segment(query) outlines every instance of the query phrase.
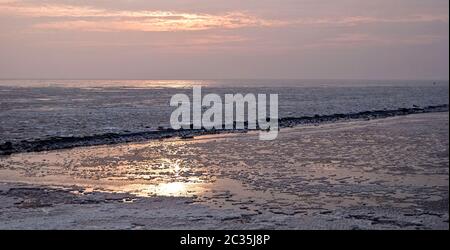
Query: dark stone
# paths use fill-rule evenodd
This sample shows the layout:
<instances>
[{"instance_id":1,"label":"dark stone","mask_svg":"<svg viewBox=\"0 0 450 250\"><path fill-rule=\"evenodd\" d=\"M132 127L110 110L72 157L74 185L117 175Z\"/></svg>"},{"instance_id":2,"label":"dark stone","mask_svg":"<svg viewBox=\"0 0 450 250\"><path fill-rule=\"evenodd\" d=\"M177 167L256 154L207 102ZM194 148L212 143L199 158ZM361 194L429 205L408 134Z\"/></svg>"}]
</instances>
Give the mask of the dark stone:
<instances>
[{"instance_id":1,"label":"dark stone","mask_svg":"<svg viewBox=\"0 0 450 250\"><path fill-rule=\"evenodd\" d=\"M2 144L0 144L0 150L7 151L13 150L13 144L10 142L8 141Z\"/></svg>"}]
</instances>

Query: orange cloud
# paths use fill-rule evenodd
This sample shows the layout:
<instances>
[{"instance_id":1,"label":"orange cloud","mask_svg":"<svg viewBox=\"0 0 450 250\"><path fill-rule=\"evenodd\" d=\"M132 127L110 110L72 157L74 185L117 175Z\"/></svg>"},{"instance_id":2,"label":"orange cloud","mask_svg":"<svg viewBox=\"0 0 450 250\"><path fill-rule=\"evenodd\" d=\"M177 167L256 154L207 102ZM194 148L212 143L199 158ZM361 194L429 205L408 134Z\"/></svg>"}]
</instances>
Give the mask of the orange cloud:
<instances>
[{"instance_id":1,"label":"orange cloud","mask_svg":"<svg viewBox=\"0 0 450 250\"><path fill-rule=\"evenodd\" d=\"M233 29L247 27L255 27L262 26L267 27L280 25L280 23L275 21L269 21L260 19L240 13L230 13L220 16L215 15L189 14L166 13L165 15L156 17L134 18L115 18L111 19L62 21L39 23L33 26L40 29L60 29L92 31L145 31L149 32L174 31L192 31L212 29L216 28L229 29Z\"/></svg>"},{"instance_id":2,"label":"orange cloud","mask_svg":"<svg viewBox=\"0 0 450 250\"><path fill-rule=\"evenodd\" d=\"M243 13L239 12L233 12L220 15L215 15L199 13L184 13L168 11L127 11L109 10L85 6L60 5L56 4L38 6L13 2L13 3L0 4L0 13L4 15L11 15L28 17L79 18L71 21L56 20L51 22L37 24L33 26L40 29L69 29L91 31L183 31L205 30L216 28L232 29L245 27L270 26L282 25L282 22L274 20L267 20Z\"/></svg>"},{"instance_id":3,"label":"orange cloud","mask_svg":"<svg viewBox=\"0 0 450 250\"><path fill-rule=\"evenodd\" d=\"M89 6L82 6L62 4L42 4L38 5L9 0L0 0L0 15L19 16L37 19L33 27L39 29L73 30L90 31L142 31L146 32L177 31L193 31L213 29L234 29L248 27L271 27L288 26L297 27L308 26L312 27L319 26L353 26L374 23L406 23L439 21L448 23L449 15L417 15L402 17L347 16L327 17L307 17L288 20L271 20L240 12L232 12L221 14L194 13L152 10L123 10L105 9ZM52 21L40 22L41 17L53 18Z\"/></svg>"}]
</instances>

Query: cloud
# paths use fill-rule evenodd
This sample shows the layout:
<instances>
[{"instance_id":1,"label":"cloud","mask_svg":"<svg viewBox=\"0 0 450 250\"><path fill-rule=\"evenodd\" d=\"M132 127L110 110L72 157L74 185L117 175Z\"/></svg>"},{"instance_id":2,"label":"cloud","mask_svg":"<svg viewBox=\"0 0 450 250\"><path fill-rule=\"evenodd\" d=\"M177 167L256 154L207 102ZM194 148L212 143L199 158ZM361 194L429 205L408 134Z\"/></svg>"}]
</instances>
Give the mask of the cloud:
<instances>
[{"instance_id":1,"label":"cloud","mask_svg":"<svg viewBox=\"0 0 450 250\"><path fill-rule=\"evenodd\" d=\"M155 13L147 13L148 15L142 18L120 18L92 20L55 21L35 24L34 27L40 29L57 29L72 30L95 31L139 31L152 32L175 31L193 31L213 29L234 29L246 27L272 27L282 25L282 22L264 20L238 12L221 15L195 14L164 12L159 12ZM142 14L138 13L139 17ZM151 15L155 16L147 17Z\"/></svg>"},{"instance_id":2,"label":"cloud","mask_svg":"<svg viewBox=\"0 0 450 250\"><path fill-rule=\"evenodd\" d=\"M11 15L36 18L44 17L51 18L60 18L60 20L54 20L47 22L39 22L32 26L39 29L56 29L73 30L96 31L191 31L212 29L216 28L233 29L247 27L268 27L282 25L284 22L273 20L268 20L240 12L233 12L216 15L201 13L187 13L183 12L142 10L138 11L109 10L87 6L79 6L55 4L46 4L38 6L34 5L13 2L13 3L0 4L0 13L3 15ZM66 20L67 18L76 20Z\"/></svg>"},{"instance_id":3,"label":"cloud","mask_svg":"<svg viewBox=\"0 0 450 250\"><path fill-rule=\"evenodd\" d=\"M176 37L166 37L163 39L136 40L132 41L110 41L106 43L93 40L68 40L48 41L47 43L50 47L59 46L75 47L87 48L91 47L95 48L116 47L133 47L137 48L157 50L165 52L190 53L195 53L199 51L210 51L214 49L226 50L227 49L234 49L251 40L245 37L234 35L202 35L204 36L186 37L182 42Z\"/></svg>"},{"instance_id":4,"label":"cloud","mask_svg":"<svg viewBox=\"0 0 450 250\"><path fill-rule=\"evenodd\" d=\"M355 26L376 23L405 23L428 22L448 22L448 15L429 15L423 14L395 17L357 16L341 16L331 17L327 16L305 17L275 20L267 19L239 11L235 11L219 14L154 10L126 10L106 9L97 7L72 5L52 3L36 4L4 0L0 0L0 14L4 16L17 16L38 19L30 26L43 30L72 30L105 32L116 31L142 31L146 32L189 31L216 29L235 29L249 27L280 27L284 26L297 27L317 27ZM44 22L39 18L47 18Z\"/></svg>"},{"instance_id":5,"label":"cloud","mask_svg":"<svg viewBox=\"0 0 450 250\"><path fill-rule=\"evenodd\" d=\"M317 48L321 49L326 48L333 48L354 47L355 45L362 46L381 46L404 45L422 45L431 44L438 41L443 41L449 38L443 35L417 35L405 37L397 36L393 36L379 35L364 33L350 33L346 34L341 34L334 37L325 39L317 42L314 44L310 44L303 47L306 48Z\"/></svg>"},{"instance_id":6,"label":"cloud","mask_svg":"<svg viewBox=\"0 0 450 250\"><path fill-rule=\"evenodd\" d=\"M303 25L318 26L353 26L376 23L378 24L389 23L409 23L432 22L440 22L449 23L449 15L410 15L412 16L400 17L393 17L389 18L387 17L365 16L347 16L328 18L330 17L297 19L297 20L291 22L291 24Z\"/></svg>"}]
</instances>

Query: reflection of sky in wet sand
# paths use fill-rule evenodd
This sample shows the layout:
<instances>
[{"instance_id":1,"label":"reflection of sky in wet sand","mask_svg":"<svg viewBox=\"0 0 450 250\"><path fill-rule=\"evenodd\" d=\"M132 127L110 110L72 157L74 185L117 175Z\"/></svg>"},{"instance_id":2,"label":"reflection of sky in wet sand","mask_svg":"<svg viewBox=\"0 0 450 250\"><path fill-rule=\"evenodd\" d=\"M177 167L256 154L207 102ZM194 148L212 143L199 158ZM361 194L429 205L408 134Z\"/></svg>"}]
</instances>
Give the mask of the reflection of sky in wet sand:
<instances>
[{"instance_id":1,"label":"reflection of sky in wet sand","mask_svg":"<svg viewBox=\"0 0 450 250\"><path fill-rule=\"evenodd\" d=\"M232 206L257 211L263 209L283 213L303 213L308 209L318 209L338 207L392 204L396 206L409 206L425 201L433 201L448 197L448 114L426 114L377 120L332 124L281 130L279 137L276 141L258 141L257 133L201 136L191 140L169 139L161 141L80 148L49 152L20 154L0 159L0 181L25 182L61 186L81 186L91 190L114 192L126 192L142 196L193 196L198 201L218 207Z\"/></svg>"},{"instance_id":2,"label":"reflection of sky in wet sand","mask_svg":"<svg viewBox=\"0 0 450 250\"><path fill-rule=\"evenodd\" d=\"M15 155L8 158L8 168L0 168L0 174L2 181L20 181L59 186L78 185L95 190L118 192L127 192L138 195L147 196L159 195L164 196L191 196L202 191L208 180L191 170L191 166L179 159L159 157L161 158L140 156L139 159L132 159L134 150L147 148L145 144L137 144L135 145L122 145L115 147L96 147L38 153ZM168 143L182 143L175 140ZM31 164L32 168L28 168Z\"/></svg>"}]
</instances>

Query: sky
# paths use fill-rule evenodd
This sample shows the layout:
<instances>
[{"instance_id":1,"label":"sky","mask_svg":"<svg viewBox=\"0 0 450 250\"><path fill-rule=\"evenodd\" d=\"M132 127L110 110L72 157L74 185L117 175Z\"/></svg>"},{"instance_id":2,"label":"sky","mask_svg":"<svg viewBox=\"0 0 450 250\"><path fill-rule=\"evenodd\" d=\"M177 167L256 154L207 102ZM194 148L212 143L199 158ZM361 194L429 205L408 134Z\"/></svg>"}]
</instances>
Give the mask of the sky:
<instances>
[{"instance_id":1,"label":"sky","mask_svg":"<svg viewBox=\"0 0 450 250\"><path fill-rule=\"evenodd\" d=\"M0 79L234 79L241 78L266 79L449 79L449 0L226 0L80 0L76 1L62 0L0 0Z\"/></svg>"}]
</instances>

